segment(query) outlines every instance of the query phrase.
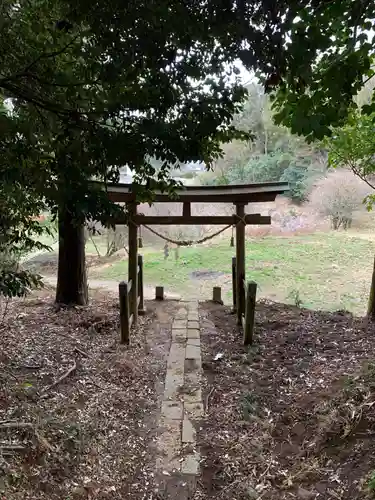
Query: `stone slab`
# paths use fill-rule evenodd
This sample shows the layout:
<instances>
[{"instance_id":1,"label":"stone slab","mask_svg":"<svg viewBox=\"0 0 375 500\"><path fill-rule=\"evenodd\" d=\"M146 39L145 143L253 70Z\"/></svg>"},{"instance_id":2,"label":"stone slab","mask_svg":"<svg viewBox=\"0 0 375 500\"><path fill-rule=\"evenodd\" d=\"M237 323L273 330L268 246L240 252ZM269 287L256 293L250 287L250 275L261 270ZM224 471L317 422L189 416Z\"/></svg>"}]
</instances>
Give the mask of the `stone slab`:
<instances>
[{"instance_id":1,"label":"stone slab","mask_svg":"<svg viewBox=\"0 0 375 500\"><path fill-rule=\"evenodd\" d=\"M194 323L199 326L196 326L196 328L200 328L199 319L194 317L189 317L188 319L188 323L190 326L188 326L188 328L192 328L192 326L191 326Z\"/></svg>"},{"instance_id":2,"label":"stone slab","mask_svg":"<svg viewBox=\"0 0 375 500\"><path fill-rule=\"evenodd\" d=\"M203 417L204 415L204 410L203 403L201 402L195 402L191 403L185 402L184 405L184 418L187 414L191 419L199 419Z\"/></svg>"},{"instance_id":3,"label":"stone slab","mask_svg":"<svg viewBox=\"0 0 375 500\"><path fill-rule=\"evenodd\" d=\"M198 306L196 305L191 305L190 307L189 305L188 311L188 315L191 314L195 314L195 315L199 314L198 310Z\"/></svg>"},{"instance_id":4,"label":"stone slab","mask_svg":"<svg viewBox=\"0 0 375 500\"><path fill-rule=\"evenodd\" d=\"M176 342L177 343L172 343L168 357L167 366L168 368L179 367L183 367L183 363L186 356L186 349L184 344Z\"/></svg>"},{"instance_id":5,"label":"stone slab","mask_svg":"<svg viewBox=\"0 0 375 500\"><path fill-rule=\"evenodd\" d=\"M170 371L176 375L179 375L183 377L184 373L184 360L185 359L181 358L179 359L175 359L171 361L168 361L167 367L167 371Z\"/></svg>"},{"instance_id":6,"label":"stone slab","mask_svg":"<svg viewBox=\"0 0 375 500\"><path fill-rule=\"evenodd\" d=\"M199 363L197 363L197 360L193 359L185 359L184 366L184 373L186 380L187 381L188 381L190 376L194 376L193 372L197 372L199 367ZM198 376L195 377L197 378L196 382L199 382L200 378L198 381Z\"/></svg>"},{"instance_id":7,"label":"stone slab","mask_svg":"<svg viewBox=\"0 0 375 500\"><path fill-rule=\"evenodd\" d=\"M187 388L191 388L195 389L201 386L201 375L202 375L201 371L195 369L192 371L186 372L186 370L185 369L184 378L184 387ZM185 362L185 366L186 368L186 363L190 363L191 361L196 362L196 360L186 360Z\"/></svg>"},{"instance_id":8,"label":"stone slab","mask_svg":"<svg viewBox=\"0 0 375 500\"><path fill-rule=\"evenodd\" d=\"M187 337L187 330L185 329L174 329L173 327L172 332L172 342L183 342Z\"/></svg>"},{"instance_id":9,"label":"stone slab","mask_svg":"<svg viewBox=\"0 0 375 500\"><path fill-rule=\"evenodd\" d=\"M197 301L182 302L172 324L172 342L168 356L166 377L160 419L161 429L158 434L157 442L157 467L160 477L169 479L174 478L178 479L185 478L181 483L181 487L187 484L185 480L189 477L195 484L199 473L201 457L196 450L197 434L194 423L204 416L201 385L202 369L199 314ZM175 492L175 484L171 485L171 500ZM185 500L185 491L181 490L181 500Z\"/></svg>"},{"instance_id":10,"label":"stone slab","mask_svg":"<svg viewBox=\"0 0 375 500\"><path fill-rule=\"evenodd\" d=\"M200 346L195 345L191 345L189 342L186 347L186 351L185 358L188 359L193 359L200 360L201 358L201 351Z\"/></svg>"},{"instance_id":11,"label":"stone slab","mask_svg":"<svg viewBox=\"0 0 375 500\"><path fill-rule=\"evenodd\" d=\"M197 373L197 377L202 371L202 360L200 356L199 358L189 359L185 359L185 364L187 360L190 364L191 370L189 371ZM200 382L200 377L199 380Z\"/></svg>"},{"instance_id":12,"label":"stone slab","mask_svg":"<svg viewBox=\"0 0 375 500\"><path fill-rule=\"evenodd\" d=\"M198 311L189 311L189 314L188 312L187 317L188 321L199 321L199 316Z\"/></svg>"},{"instance_id":13,"label":"stone slab","mask_svg":"<svg viewBox=\"0 0 375 500\"><path fill-rule=\"evenodd\" d=\"M200 338L200 330L198 329L188 329L187 332L187 337L188 339L195 338L197 339Z\"/></svg>"},{"instance_id":14,"label":"stone slab","mask_svg":"<svg viewBox=\"0 0 375 500\"><path fill-rule=\"evenodd\" d=\"M187 345L191 345L193 346L200 347L200 338L188 338L187 341Z\"/></svg>"},{"instance_id":15,"label":"stone slab","mask_svg":"<svg viewBox=\"0 0 375 500\"><path fill-rule=\"evenodd\" d=\"M202 393L200 388L195 388L197 389L193 389L188 392L183 394L182 396L185 403L197 403L202 401Z\"/></svg>"},{"instance_id":16,"label":"stone slab","mask_svg":"<svg viewBox=\"0 0 375 500\"><path fill-rule=\"evenodd\" d=\"M199 321L188 321L188 325L187 325L189 329L199 329Z\"/></svg>"},{"instance_id":17,"label":"stone slab","mask_svg":"<svg viewBox=\"0 0 375 500\"><path fill-rule=\"evenodd\" d=\"M181 402L179 401L163 401L162 404L161 412L161 416L162 420L182 420L183 416L183 406Z\"/></svg>"},{"instance_id":18,"label":"stone slab","mask_svg":"<svg viewBox=\"0 0 375 500\"><path fill-rule=\"evenodd\" d=\"M185 351L185 346L183 343L179 342L175 341L177 342L172 342L170 347L169 356L167 357L171 358L176 357L180 357L182 353L186 352Z\"/></svg>"},{"instance_id":19,"label":"stone slab","mask_svg":"<svg viewBox=\"0 0 375 500\"><path fill-rule=\"evenodd\" d=\"M182 462L181 467L181 472L184 474L199 475L200 455L199 453L194 453L196 454L190 454L185 456Z\"/></svg>"},{"instance_id":20,"label":"stone slab","mask_svg":"<svg viewBox=\"0 0 375 500\"><path fill-rule=\"evenodd\" d=\"M196 443L196 431L192 423L189 418L185 417L184 418L182 422L182 443Z\"/></svg>"},{"instance_id":21,"label":"stone slab","mask_svg":"<svg viewBox=\"0 0 375 500\"><path fill-rule=\"evenodd\" d=\"M166 377L165 379L164 400L174 400L178 399L181 393L181 389L184 384L184 379L183 372L181 373L175 371L171 369L167 369Z\"/></svg>"},{"instance_id":22,"label":"stone slab","mask_svg":"<svg viewBox=\"0 0 375 500\"><path fill-rule=\"evenodd\" d=\"M187 318L188 312L186 308L180 308L177 312L174 319L177 320L183 320Z\"/></svg>"},{"instance_id":23,"label":"stone slab","mask_svg":"<svg viewBox=\"0 0 375 500\"><path fill-rule=\"evenodd\" d=\"M185 320L180 320L176 321L177 320L173 321L172 326L173 329L186 329L188 322Z\"/></svg>"},{"instance_id":24,"label":"stone slab","mask_svg":"<svg viewBox=\"0 0 375 500\"><path fill-rule=\"evenodd\" d=\"M181 464L180 456L182 444L181 439L181 429L182 425L180 420L169 420L164 422L156 442L157 446L157 456L156 467L165 471L171 472L180 470Z\"/></svg>"}]
</instances>

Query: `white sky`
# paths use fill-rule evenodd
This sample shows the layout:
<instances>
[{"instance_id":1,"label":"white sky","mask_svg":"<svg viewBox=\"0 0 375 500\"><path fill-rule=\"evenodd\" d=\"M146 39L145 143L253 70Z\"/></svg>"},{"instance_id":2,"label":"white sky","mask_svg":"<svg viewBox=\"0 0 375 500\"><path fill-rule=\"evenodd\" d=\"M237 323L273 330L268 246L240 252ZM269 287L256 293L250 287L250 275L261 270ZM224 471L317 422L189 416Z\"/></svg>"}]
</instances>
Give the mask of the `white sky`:
<instances>
[{"instance_id":1,"label":"white sky","mask_svg":"<svg viewBox=\"0 0 375 500\"><path fill-rule=\"evenodd\" d=\"M239 62L236 64L237 67L240 71L240 76L239 74L242 84L244 85L250 82L254 77L243 65L241 61L237 61Z\"/></svg>"}]
</instances>

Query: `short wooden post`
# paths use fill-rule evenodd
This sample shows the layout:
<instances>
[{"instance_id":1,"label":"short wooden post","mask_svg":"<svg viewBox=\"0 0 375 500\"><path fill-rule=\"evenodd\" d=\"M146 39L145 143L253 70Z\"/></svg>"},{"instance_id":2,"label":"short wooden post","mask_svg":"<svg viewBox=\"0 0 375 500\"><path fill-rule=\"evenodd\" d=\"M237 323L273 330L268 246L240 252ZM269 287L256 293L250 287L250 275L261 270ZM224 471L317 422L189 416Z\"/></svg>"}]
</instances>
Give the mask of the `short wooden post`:
<instances>
[{"instance_id":1,"label":"short wooden post","mask_svg":"<svg viewBox=\"0 0 375 500\"><path fill-rule=\"evenodd\" d=\"M129 324L129 306L128 285L126 282L123 281L119 283L119 294L120 316L120 339L121 343L125 344L129 344L130 331Z\"/></svg>"},{"instance_id":2,"label":"short wooden post","mask_svg":"<svg viewBox=\"0 0 375 500\"><path fill-rule=\"evenodd\" d=\"M164 300L164 287L160 286L156 286L155 291L155 300Z\"/></svg>"},{"instance_id":3,"label":"short wooden post","mask_svg":"<svg viewBox=\"0 0 375 500\"><path fill-rule=\"evenodd\" d=\"M232 286L233 306L233 313L237 312L236 311L237 304L235 303L237 302L236 299L237 290L236 283L236 257L232 257Z\"/></svg>"},{"instance_id":4,"label":"short wooden post","mask_svg":"<svg viewBox=\"0 0 375 500\"><path fill-rule=\"evenodd\" d=\"M237 324L242 326L242 318L245 311L245 292L243 283L245 279L245 224L244 220L245 214L245 204L241 203L236 205L236 213L238 221L236 225L236 285L237 317Z\"/></svg>"},{"instance_id":5,"label":"short wooden post","mask_svg":"<svg viewBox=\"0 0 375 500\"><path fill-rule=\"evenodd\" d=\"M145 313L144 300L143 279L143 257L142 255L138 255L138 297L139 295L138 314L140 315L144 315Z\"/></svg>"},{"instance_id":6,"label":"short wooden post","mask_svg":"<svg viewBox=\"0 0 375 500\"><path fill-rule=\"evenodd\" d=\"M138 251L138 227L134 219L137 213L137 203L129 203L128 206L129 219L128 228L128 282L132 281L132 286L130 292L129 301L130 315L133 315L133 324L136 325L138 317L138 308L137 304L138 294L138 280L137 276L138 272L138 261L137 257Z\"/></svg>"},{"instance_id":7,"label":"short wooden post","mask_svg":"<svg viewBox=\"0 0 375 500\"><path fill-rule=\"evenodd\" d=\"M221 294L221 287L215 286L217 287L213 287L213 297L212 301L215 303L217 303L223 305L223 302Z\"/></svg>"},{"instance_id":8,"label":"short wooden post","mask_svg":"<svg viewBox=\"0 0 375 500\"><path fill-rule=\"evenodd\" d=\"M256 297L257 287L257 283L250 281L247 283L246 298L245 321L244 322L244 345L251 345L253 342L254 325L255 317Z\"/></svg>"}]
</instances>

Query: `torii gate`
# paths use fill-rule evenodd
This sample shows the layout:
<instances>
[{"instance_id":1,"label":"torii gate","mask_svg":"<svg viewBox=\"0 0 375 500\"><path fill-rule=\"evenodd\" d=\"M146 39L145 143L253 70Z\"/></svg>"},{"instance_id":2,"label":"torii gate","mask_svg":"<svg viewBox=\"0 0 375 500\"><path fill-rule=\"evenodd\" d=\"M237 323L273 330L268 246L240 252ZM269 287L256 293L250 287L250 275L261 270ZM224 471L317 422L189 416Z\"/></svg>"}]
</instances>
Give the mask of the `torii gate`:
<instances>
[{"instance_id":1,"label":"torii gate","mask_svg":"<svg viewBox=\"0 0 375 500\"><path fill-rule=\"evenodd\" d=\"M236 280L237 314L238 324L242 324L242 315L245 309L245 298L243 285L245 278L245 225L266 225L271 224L271 217L258 214L245 214L245 206L250 203L265 202L274 202L277 195L283 194L289 190L288 183L278 182L256 184L219 186L187 186L181 189L177 189L172 200L168 193L156 192L154 196L154 202L177 202L183 204L182 214L178 216L148 216L141 214L137 214L137 196L131 184L112 184L107 186L107 191L111 201L116 202L126 203L129 216L127 221L128 227L129 250L128 263L128 281L132 280L131 297L133 323L136 323L138 314L137 306L138 234L138 227L142 225L234 225L236 229ZM225 215L211 216L191 216L191 204L196 202L215 203L231 203L236 207L234 215L229 216ZM126 221L116 221L117 224L122 224Z\"/></svg>"}]
</instances>

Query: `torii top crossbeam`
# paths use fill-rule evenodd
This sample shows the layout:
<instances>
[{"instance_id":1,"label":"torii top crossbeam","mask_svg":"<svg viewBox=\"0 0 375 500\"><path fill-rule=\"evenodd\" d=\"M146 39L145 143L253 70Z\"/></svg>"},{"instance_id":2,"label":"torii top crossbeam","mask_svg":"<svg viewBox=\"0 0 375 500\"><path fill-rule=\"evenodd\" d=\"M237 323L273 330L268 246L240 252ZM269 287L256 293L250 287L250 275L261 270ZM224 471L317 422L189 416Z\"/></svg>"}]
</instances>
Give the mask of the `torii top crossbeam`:
<instances>
[{"instance_id":1,"label":"torii top crossbeam","mask_svg":"<svg viewBox=\"0 0 375 500\"><path fill-rule=\"evenodd\" d=\"M289 190L288 183L280 182L270 182L266 183L239 185L217 186L187 186L181 189L176 190L176 198L171 199L168 193L155 192L154 202L188 202L192 203L197 202L209 202L240 204L245 204L257 202L271 202L275 200L276 196L284 193ZM136 192L132 191L132 184L111 184L107 186L107 191L110 199L115 202L122 202L128 203L136 200Z\"/></svg>"}]
</instances>

